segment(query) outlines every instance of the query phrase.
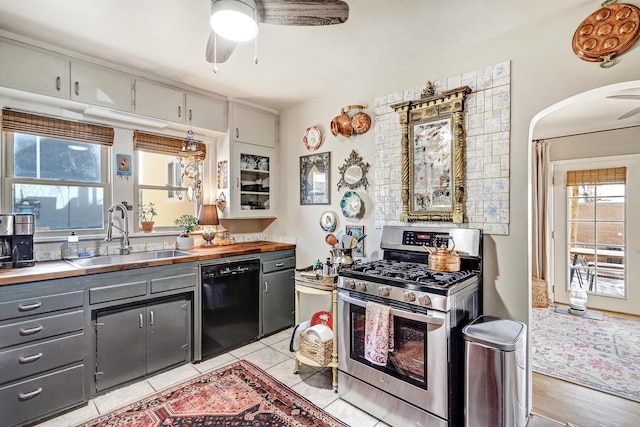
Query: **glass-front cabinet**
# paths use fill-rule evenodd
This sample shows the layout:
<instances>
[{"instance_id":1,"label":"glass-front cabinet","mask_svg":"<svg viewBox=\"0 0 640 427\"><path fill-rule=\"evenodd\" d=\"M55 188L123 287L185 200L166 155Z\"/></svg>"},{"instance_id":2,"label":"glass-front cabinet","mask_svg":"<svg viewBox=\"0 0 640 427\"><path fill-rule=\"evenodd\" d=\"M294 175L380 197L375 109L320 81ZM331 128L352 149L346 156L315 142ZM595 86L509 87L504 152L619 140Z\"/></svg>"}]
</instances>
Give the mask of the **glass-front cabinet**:
<instances>
[{"instance_id":1,"label":"glass-front cabinet","mask_svg":"<svg viewBox=\"0 0 640 427\"><path fill-rule=\"evenodd\" d=\"M223 218L267 218L276 216L275 202L276 180L276 150L272 148L243 143L233 142L228 150L220 149L229 144L227 138L218 145L217 177L219 198L222 192L227 200L227 208L222 215ZM228 159L225 153L229 153Z\"/></svg>"}]
</instances>

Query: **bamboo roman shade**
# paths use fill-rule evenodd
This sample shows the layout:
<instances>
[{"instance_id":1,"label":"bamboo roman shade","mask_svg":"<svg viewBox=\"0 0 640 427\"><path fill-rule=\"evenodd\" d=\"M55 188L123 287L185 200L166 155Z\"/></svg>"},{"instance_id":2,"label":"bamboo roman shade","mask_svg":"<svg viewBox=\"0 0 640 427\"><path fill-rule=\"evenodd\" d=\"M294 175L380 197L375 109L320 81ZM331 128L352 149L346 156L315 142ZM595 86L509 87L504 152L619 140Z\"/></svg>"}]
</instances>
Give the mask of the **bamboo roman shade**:
<instances>
[{"instance_id":1,"label":"bamboo roman shade","mask_svg":"<svg viewBox=\"0 0 640 427\"><path fill-rule=\"evenodd\" d=\"M180 153L187 155L191 152L186 150L188 147L188 141L184 139L175 138L145 133L137 131L134 134L134 149L137 150L170 155L177 155ZM206 158L206 144L199 142L195 142L196 146L196 151L193 156L202 159Z\"/></svg>"},{"instance_id":2,"label":"bamboo roman shade","mask_svg":"<svg viewBox=\"0 0 640 427\"><path fill-rule=\"evenodd\" d=\"M93 143L110 146L113 145L114 135L114 129L110 127L78 122L43 116L28 113L7 109L2 109L2 129L6 131L43 136L59 139Z\"/></svg>"},{"instance_id":3,"label":"bamboo roman shade","mask_svg":"<svg viewBox=\"0 0 640 427\"><path fill-rule=\"evenodd\" d=\"M619 167L617 168L610 168L600 169L584 170L568 171L566 177L566 187L583 185L606 184L626 184L626 167Z\"/></svg>"}]
</instances>

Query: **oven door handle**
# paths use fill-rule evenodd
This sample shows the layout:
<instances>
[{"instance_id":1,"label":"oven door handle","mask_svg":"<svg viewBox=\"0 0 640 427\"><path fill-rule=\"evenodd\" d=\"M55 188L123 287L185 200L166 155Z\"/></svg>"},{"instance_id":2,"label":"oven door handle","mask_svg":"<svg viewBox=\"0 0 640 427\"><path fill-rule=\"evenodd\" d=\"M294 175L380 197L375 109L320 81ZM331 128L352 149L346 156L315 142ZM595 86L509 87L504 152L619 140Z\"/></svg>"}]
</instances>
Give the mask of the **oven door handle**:
<instances>
[{"instance_id":1,"label":"oven door handle","mask_svg":"<svg viewBox=\"0 0 640 427\"><path fill-rule=\"evenodd\" d=\"M390 313L391 315L407 319L430 324L439 325L443 325L445 320L444 318L427 315L391 308ZM343 294L339 293L338 298L350 304L353 304L360 307L366 308L366 302Z\"/></svg>"}]
</instances>

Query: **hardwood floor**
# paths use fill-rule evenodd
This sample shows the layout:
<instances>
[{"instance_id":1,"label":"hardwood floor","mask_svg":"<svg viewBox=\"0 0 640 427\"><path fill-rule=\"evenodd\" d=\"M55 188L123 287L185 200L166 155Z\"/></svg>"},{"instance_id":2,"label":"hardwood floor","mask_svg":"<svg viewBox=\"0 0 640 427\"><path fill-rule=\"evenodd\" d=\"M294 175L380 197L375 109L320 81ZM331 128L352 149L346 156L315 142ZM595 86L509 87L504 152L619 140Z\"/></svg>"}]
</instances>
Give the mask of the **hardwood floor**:
<instances>
[{"instance_id":1,"label":"hardwood floor","mask_svg":"<svg viewBox=\"0 0 640 427\"><path fill-rule=\"evenodd\" d=\"M569 422L574 424L578 427L640 427L640 403L618 397L534 372L533 377L533 413L562 423Z\"/></svg>"}]
</instances>

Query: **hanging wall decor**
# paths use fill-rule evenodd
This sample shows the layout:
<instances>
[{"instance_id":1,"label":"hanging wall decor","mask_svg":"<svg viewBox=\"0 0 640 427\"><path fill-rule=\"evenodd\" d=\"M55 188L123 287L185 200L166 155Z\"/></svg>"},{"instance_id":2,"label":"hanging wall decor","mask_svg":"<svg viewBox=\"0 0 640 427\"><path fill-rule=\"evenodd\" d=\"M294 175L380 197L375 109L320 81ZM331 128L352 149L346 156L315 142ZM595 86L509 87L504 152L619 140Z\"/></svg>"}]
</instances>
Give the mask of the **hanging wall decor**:
<instances>
[{"instance_id":1,"label":"hanging wall decor","mask_svg":"<svg viewBox=\"0 0 640 427\"><path fill-rule=\"evenodd\" d=\"M630 49L640 37L640 9L634 5L622 3L617 4L617 0L609 0L602 3L602 7L585 18L575 31L572 42L574 52L581 59L593 62L600 62L600 68L609 68L617 63L616 57Z\"/></svg>"},{"instance_id":2,"label":"hanging wall decor","mask_svg":"<svg viewBox=\"0 0 640 427\"><path fill-rule=\"evenodd\" d=\"M402 102L391 106L398 113L402 131L401 151L402 173L402 185L401 189L402 209L401 221L450 221L462 224L464 217L464 153L465 140L464 117L464 100L471 90L467 85L437 95L426 92L418 100Z\"/></svg>"},{"instance_id":3,"label":"hanging wall decor","mask_svg":"<svg viewBox=\"0 0 640 427\"><path fill-rule=\"evenodd\" d=\"M128 177L132 176L131 159L131 155L123 154L116 154L116 175L122 178L128 179Z\"/></svg>"},{"instance_id":4,"label":"hanging wall decor","mask_svg":"<svg viewBox=\"0 0 640 427\"><path fill-rule=\"evenodd\" d=\"M363 134L369 130L371 125L371 120L370 116L362 111L362 110L367 108L367 106L359 105L350 105L342 108L340 114L333 119L330 124L331 131L333 136L337 136L340 135L348 138L354 135ZM350 115L348 114L354 110L359 110L354 114Z\"/></svg>"},{"instance_id":5,"label":"hanging wall decor","mask_svg":"<svg viewBox=\"0 0 640 427\"><path fill-rule=\"evenodd\" d=\"M364 163L362 157L358 155L356 151L352 150L349 157L345 161L343 165L339 167L339 172L341 177L337 185L339 191L344 185L350 189L354 189L363 186L366 190L369 184L368 180L366 176L370 166L369 163Z\"/></svg>"},{"instance_id":6,"label":"hanging wall decor","mask_svg":"<svg viewBox=\"0 0 640 427\"><path fill-rule=\"evenodd\" d=\"M300 205L325 204L330 204L330 152L325 153L318 153L300 157Z\"/></svg>"}]
</instances>

